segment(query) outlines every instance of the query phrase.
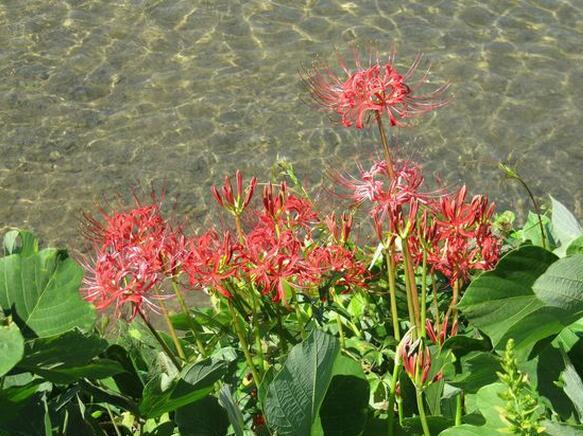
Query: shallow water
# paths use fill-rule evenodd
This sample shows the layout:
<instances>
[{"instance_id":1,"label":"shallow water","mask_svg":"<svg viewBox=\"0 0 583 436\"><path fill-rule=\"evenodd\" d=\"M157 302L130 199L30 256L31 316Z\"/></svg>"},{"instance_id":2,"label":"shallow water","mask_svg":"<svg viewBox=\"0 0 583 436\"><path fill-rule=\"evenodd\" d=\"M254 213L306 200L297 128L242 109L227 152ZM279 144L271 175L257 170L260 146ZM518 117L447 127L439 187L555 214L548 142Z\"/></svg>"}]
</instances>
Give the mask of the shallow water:
<instances>
[{"instance_id":1,"label":"shallow water","mask_svg":"<svg viewBox=\"0 0 583 436\"><path fill-rule=\"evenodd\" d=\"M582 216L583 116L583 1L532 0L528 1L343 1L127 0L110 1L4 0L0 4L0 231L12 225L33 229L49 242L76 245L78 211L91 207L101 195L126 191L132 183L167 185L170 198L179 198L179 210L188 212L195 224L202 221L211 203L208 186L239 167L246 173L263 173L281 156L291 159L312 188L320 186L323 168L351 165L375 154L375 134L344 129L304 103L308 99L296 75L300 63L309 64L315 55L334 61L333 48L375 40L383 51L395 44L404 68L420 50L433 62L431 82L453 81L454 102L422 120L418 127L400 132L401 153L425 163L428 175L439 174L451 185L465 181L473 192L487 191L502 207L526 208L523 192L501 179L494 163L511 155L537 195L553 194Z\"/></svg>"}]
</instances>

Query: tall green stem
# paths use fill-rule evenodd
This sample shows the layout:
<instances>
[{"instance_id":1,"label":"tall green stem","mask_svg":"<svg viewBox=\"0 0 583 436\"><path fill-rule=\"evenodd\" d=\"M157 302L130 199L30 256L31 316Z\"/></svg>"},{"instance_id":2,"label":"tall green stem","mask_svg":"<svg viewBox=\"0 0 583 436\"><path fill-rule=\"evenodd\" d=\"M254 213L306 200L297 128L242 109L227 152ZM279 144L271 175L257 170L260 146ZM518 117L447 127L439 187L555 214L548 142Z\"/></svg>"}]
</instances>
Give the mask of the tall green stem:
<instances>
[{"instance_id":1,"label":"tall green stem","mask_svg":"<svg viewBox=\"0 0 583 436\"><path fill-rule=\"evenodd\" d=\"M233 325L236 333L240 342L245 358L253 377L256 387L259 388L261 381L259 374L254 364L250 351L249 345L244 333L241 329L238 316L230 301L231 300L227 300L228 307L232 317L233 321Z\"/></svg>"},{"instance_id":2,"label":"tall green stem","mask_svg":"<svg viewBox=\"0 0 583 436\"><path fill-rule=\"evenodd\" d=\"M182 311L185 316L199 352L203 357L207 357L207 353L204 345L200 339L198 333L196 324L192 317L183 295L175 279L173 277L172 283L174 291Z\"/></svg>"},{"instance_id":3,"label":"tall green stem","mask_svg":"<svg viewBox=\"0 0 583 436\"><path fill-rule=\"evenodd\" d=\"M379 112L376 112L376 119L381 141L383 148L385 160L387 164L387 169L389 177L392 179L395 177L394 168L394 163L391 154L381 115Z\"/></svg>"},{"instance_id":4,"label":"tall green stem","mask_svg":"<svg viewBox=\"0 0 583 436\"><path fill-rule=\"evenodd\" d=\"M422 392L423 391L417 388L416 389L416 396L418 409L424 435L427 436L431 436L428 425L424 406L423 401Z\"/></svg>"},{"instance_id":5,"label":"tall green stem","mask_svg":"<svg viewBox=\"0 0 583 436\"><path fill-rule=\"evenodd\" d=\"M387 422L388 426L388 436L394 436L394 407L395 403L397 382L398 380L401 367L400 363L396 363L394 367L391 382L389 395L388 408L388 418Z\"/></svg>"},{"instance_id":6,"label":"tall green stem","mask_svg":"<svg viewBox=\"0 0 583 436\"><path fill-rule=\"evenodd\" d=\"M463 399L463 392L461 392L457 395L456 400L456 409L455 422L455 426L458 426L462 424L462 419Z\"/></svg>"},{"instance_id":7,"label":"tall green stem","mask_svg":"<svg viewBox=\"0 0 583 436\"><path fill-rule=\"evenodd\" d=\"M426 284L427 276L427 254L426 250L423 250L422 271L421 296L421 311L420 318L421 328L420 335L423 339L426 334L426 330L425 326L426 322L426 305L427 283Z\"/></svg>"},{"instance_id":8,"label":"tall green stem","mask_svg":"<svg viewBox=\"0 0 583 436\"><path fill-rule=\"evenodd\" d=\"M407 279L406 283L408 283L409 289L409 293L415 321L414 324L417 328L418 334L421 334L420 318L419 297L417 292L417 288L415 274L409 248L407 237L401 238L403 252L405 272Z\"/></svg>"},{"instance_id":9,"label":"tall green stem","mask_svg":"<svg viewBox=\"0 0 583 436\"><path fill-rule=\"evenodd\" d=\"M252 306L253 314L252 318L253 324L253 329L255 338L256 346L259 356L261 360L261 366L262 378L267 368L267 363L264 356L262 342L259 327L258 316L259 310L258 303L258 294L254 286L251 287L252 299Z\"/></svg>"},{"instance_id":10,"label":"tall green stem","mask_svg":"<svg viewBox=\"0 0 583 436\"><path fill-rule=\"evenodd\" d=\"M176 368L181 369L182 365L181 363L170 349L166 343L161 337L146 317L142 311L138 308L137 312L151 333L157 341L161 346L164 351L176 367Z\"/></svg>"},{"instance_id":11,"label":"tall green stem","mask_svg":"<svg viewBox=\"0 0 583 436\"><path fill-rule=\"evenodd\" d=\"M388 243L390 244L385 251L385 255L387 267L387 276L389 288L390 304L391 315L393 327L394 336L397 341L400 341L401 337L400 333L398 313L396 299L396 278L395 280L396 270L394 260L392 243Z\"/></svg>"},{"instance_id":12,"label":"tall green stem","mask_svg":"<svg viewBox=\"0 0 583 436\"><path fill-rule=\"evenodd\" d=\"M291 287L292 298L295 312L296 314L297 321L300 331L300 333L302 340L306 340L306 334L303 321L303 316L297 297L297 295L293 287Z\"/></svg>"},{"instance_id":13,"label":"tall green stem","mask_svg":"<svg viewBox=\"0 0 583 436\"><path fill-rule=\"evenodd\" d=\"M175 329L169 316L169 313L163 301L160 301L160 304L163 315L172 339L177 351L179 356L183 361L186 360L186 357L183 349Z\"/></svg>"},{"instance_id":14,"label":"tall green stem","mask_svg":"<svg viewBox=\"0 0 583 436\"><path fill-rule=\"evenodd\" d=\"M441 330L440 324L441 325L440 319L439 306L437 287L437 283L436 279L435 274L431 274L432 280L432 284L433 300L435 312L435 317L434 319L437 326L437 333L439 337Z\"/></svg>"}]
</instances>

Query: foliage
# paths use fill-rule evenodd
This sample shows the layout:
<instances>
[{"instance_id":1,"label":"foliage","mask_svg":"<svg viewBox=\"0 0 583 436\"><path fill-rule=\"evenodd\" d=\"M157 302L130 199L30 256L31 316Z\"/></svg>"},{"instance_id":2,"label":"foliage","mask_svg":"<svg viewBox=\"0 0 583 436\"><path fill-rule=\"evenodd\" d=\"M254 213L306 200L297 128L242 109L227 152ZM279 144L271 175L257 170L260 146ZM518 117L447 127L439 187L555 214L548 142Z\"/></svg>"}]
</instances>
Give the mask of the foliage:
<instances>
[{"instance_id":1,"label":"foliage","mask_svg":"<svg viewBox=\"0 0 583 436\"><path fill-rule=\"evenodd\" d=\"M390 128L447 103L444 85L433 97L413 94L418 87L407 86L420 60L404 76L398 73L391 60L387 63L357 64L357 71L343 69L350 79L340 87L322 79L325 70L315 68L306 79L320 101L352 128L377 125L385 157L354 175L332 173L333 188L348 204L344 211L325 211L303 186L290 163L281 163L273 180L250 179L245 185L241 172L212 189L212 196L232 221L224 228L211 227L193 235L183 221L165 217L162 195L144 199L135 192L132 205L100 206L98 215L85 214L83 233L96 249L92 256L73 260L64 249L42 248L33 234L16 229L5 234L0 270L0 436L40 434L89 435L331 435L440 434L444 435L537 434L582 434L583 400L583 229L575 217L553 197L548 210L540 207L518 172L503 164L506 175L526 187L534 208L521 228L513 212L494 215L494 205L484 196L469 197L467 188L427 190L420 165L394 158L383 126L388 118ZM364 244L356 242L355 231L374 230ZM207 294L207 305L191 305L194 293ZM398 93L388 94L391 84L398 84Z\"/></svg>"}]
</instances>

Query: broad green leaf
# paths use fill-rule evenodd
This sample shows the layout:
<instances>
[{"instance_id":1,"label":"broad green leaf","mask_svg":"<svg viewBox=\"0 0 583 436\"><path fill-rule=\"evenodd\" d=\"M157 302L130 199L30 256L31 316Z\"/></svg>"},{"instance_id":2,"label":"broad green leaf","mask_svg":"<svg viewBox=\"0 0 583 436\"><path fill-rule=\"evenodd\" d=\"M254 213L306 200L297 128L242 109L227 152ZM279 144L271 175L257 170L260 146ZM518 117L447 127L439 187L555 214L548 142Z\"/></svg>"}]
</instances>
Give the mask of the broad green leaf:
<instances>
[{"instance_id":1,"label":"broad green leaf","mask_svg":"<svg viewBox=\"0 0 583 436\"><path fill-rule=\"evenodd\" d=\"M265 402L265 414L269 428L281 435L296 435L301 436L309 434L320 408L333 375L333 368L340 349L337 339L318 330L314 330L305 341L293 347L282 369L268 386Z\"/></svg>"},{"instance_id":2,"label":"broad green leaf","mask_svg":"<svg viewBox=\"0 0 583 436\"><path fill-rule=\"evenodd\" d=\"M501 340L510 329L529 314L541 308L544 304L536 298L531 288L535 281L557 258L554 254L539 247L531 246L525 246L511 252L502 258L496 268L477 277L467 288L459 304L460 309L470 322L474 326L485 332L490 338L494 346L498 346Z\"/></svg>"},{"instance_id":3,"label":"broad green leaf","mask_svg":"<svg viewBox=\"0 0 583 436\"><path fill-rule=\"evenodd\" d=\"M403 427L397 430L397 435L423 435L423 430L420 418L416 416L408 418L403 419ZM431 435L436 435L453 425L453 421L443 416L427 416L427 422L429 429Z\"/></svg>"},{"instance_id":4,"label":"broad green leaf","mask_svg":"<svg viewBox=\"0 0 583 436\"><path fill-rule=\"evenodd\" d=\"M476 404L477 408L484 417L485 423L480 426L466 424L449 428L440 433L441 436L464 436L468 435L485 436L489 436L501 433L507 433L508 424L502 415L505 408L505 402L498 395L506 389L504 385L500 383L494 383L483 387L479 390L476 396Z\"/></svg>"},{"instance_id":5,"label":"broad green leaf","mask_svg":"<svg viewBox=\"0 0 583 436\"><path fill-rule=\"evenodd\" d=\"M334 363L332 379L319 412L319 419L312 428L311 434L315 436L319 434L326 435L361 435L365 427L368 416L368 404L370 393L369 384L360 364L354 360L340 354Z\"/></svg>"},{"instance_id":6,"label":"broad green leaf","mask_svg":"<svg viewBox=\"0 0 583 436\"><path fill-rule=\"evenodd\" d=\"M526 222L520 232L523 241L530 241L533 245L541 247L543 246L543 242L538 215L529 211ZM550 229L551 229L551 220L546 216L542 215L541 220L545 236L546 248L554 247L554 243Z\"/></svg>"},{"instance_id":7,"label":"broad green leaf","mask_svg":"<svg viewBox=\"0 0 583 436\"><path fill-rule=\"evenodd\" d=\"M21 230L12 230L7 232L4 238L4 245L5 255L19 253L23 256L27 256L32 255L38 252L38 240L32 233Z\"/></svg>"},{"instance_id":8,"label":"broad green leaf","mask_svg":"<svg viewBox=\"0 0 583 436\"><path fill-rule=\"evenodd\" d=\"M569 256L580 254L583 254L583 236L580 236L571 242L567 248L566 253Z\"/></svg>"},{"instance_id":9,"label":"broad green leaf","mask_svg":"<svg viewBox=\"0 0 583 436\"><path fill-rule=\"evenodd\" d=\"M540 424L545 429L542 435L547 436L579 436L583 435L583 426L576 426L563 423L553 422L549 420L545 420Z\"/></svg>"},{"instance_id":10,"label":"broad green leaf","mask_svg":"<svg viewBox=\"0 0 583 436\"><path fill-rule=\"evenodd\" d=\"M561 355L562 355L565 367L561 374L561 383L564 391L571 401L576 410L579 417L580 422L583 418L583 381L571 362L568 355L561 349Z\"/></svg>"},{"instance_id":11,"label":"broad green leaf","mask_svg":"<svg viewBox=\"0 0 583 436\"><path fill-rule=\"evenodd\" d=\"M576 255L565 258L559 260L550 266L546 272L537 279L533 286L533 290L538 299L549 306L560 308L571 314L583 311L583 255Z\"/></svg>"},{"instance_id":12,"label":"broad green leaf","mask_svg":"<svg viewBox=\"0 0 583 436\"><path fill-rule=\"evenodd\" d=\"M178 409L176 413L176 421L181 436L223 436L227 434L227 430L229 426L229 419L226 411L218 402L216 397L208 396L200 400L187 406Z\"/></svg>"},{"instance_id":13,"label":"broad green leaf","mask_svg":"<svg viewBox=\"0 0 583 436\"><path fill-rule=\"evenodd\" d=\"M39 387L39 381L35 381L24 386L14 386L0 390L0 434L3 431L10 435L29 434L38 434L38 429L43 427L44 423L44 408L42 404L42 395L38 393Z\"/></svg>"},{"instance_id":14,"label":"broad green leaf","mask_svg":"<svg viewBox=\"0 0 583 436\"><path fill-rule=\"evenodd\" d=\"M107 346L107 341L95 335L84 333L75 329L61 335L45 338L38 338L27 342L25 349L25 357L19 365L26 368L43 367L78 366L87 363L93 358L105 350Z\"/></svg>"},{"instance_id":15,"label":"broad green leaf","mask_svg":"<svg viewBox=\"0 0 583 436\"><path fill-rule=\"evenodd\" d=\"M226 368L226 362L214 360L210 358L187 366L173 379L169 380L165 374L155 377L145 386L142 400L139 406L140 412L144 417L153 418L187 405L205 397L213 390L213 384L222 377Z\"/></svg>"},{"instance_id":16,"label":"broad green leaf","mask_svg":"<svg viewBox=\"0 0 583 436\"><path fill-rule=\"evenodd\" d=\"M81 268L63 251L52 249L45 249L26 256L22 253L12 254L0 259L0 305L5 312L9 312L27 336L49 337L63 333L76 327L86 330L91 328L95 319L95 309L82 299L79 290L83 273Z\"/></svg>"},{"instance_id":17,"label":"broad green leaf","mask_svg":"<svg viewBox=\"0 0 583 436\"><path fill-rule=\"evenodd\" d=\"M9 371L21 360L24 350L24 340L21 334L20 330L16 324L11 323L6 326L0 324L0 377L4 375Z\"/></svg>"},{"instance_id":18,"label":"broad green leaf","mask_svg":"<svg viewBox=\"0 0 583 436\"><path fill-rule=\"evenodd\" d=\"M232 395L229 385L225 384L220 388L219 394L219 402L222 407L227 411L228 418L232 426L236 436L243 436L245 427L244 420L241 411L239 407L236 403Z\"/></svg>"},{"instance_id":19,"label":"broad green leaf","mask_svg":"<svg viewBox=\"0 0 583 436\"><path fill-rule=\"evenodd\" d=\"M124 368L116 361L107 359L96 359L96 356L106 348L108 342L96 336L85 334L75 329L64 334L49 338L40 338L26 342L24 357L18 365L19 369L27 370L57 384L64 384L71 383L81 378L98 379L109 377L124 372Z\"/></svg>"},{"instance_id":20,"label":"broad green leaf","mask_svg":"<svg viewBox=\"0 0 583 436\"><path fill-rule=\"evenodd\" d=\"M560 242L562 251L566 250L570 243L577 238L583 235L583 229L577 220L569 210L560 202L551 196L552 208L552 217L551 217L554 234Z\"/></svg>"},{"instance_id":21,"label":"broad green leaf","mask_svg":"<svg viewBox=\"0 0 583 436\"><path fill-rule=\"evenodd\" d=\"M461 358L462 372L448 383L452 385L460 388L467 393L475 393L483 387L497 381L498 379L496 372L501 369L499 360L495 354L484 352L473 352Z\"/></svg>"}]
</instances>

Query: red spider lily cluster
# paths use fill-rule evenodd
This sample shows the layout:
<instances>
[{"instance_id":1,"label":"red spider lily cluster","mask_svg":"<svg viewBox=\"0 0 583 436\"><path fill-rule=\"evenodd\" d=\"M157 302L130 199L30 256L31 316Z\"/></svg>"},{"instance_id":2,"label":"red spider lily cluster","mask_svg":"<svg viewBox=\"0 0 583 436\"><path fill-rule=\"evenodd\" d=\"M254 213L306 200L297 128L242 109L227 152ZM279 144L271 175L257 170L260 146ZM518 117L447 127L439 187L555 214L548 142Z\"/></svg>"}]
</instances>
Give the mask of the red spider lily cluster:
<instances>
[{"instance_id":1,"label":"red spider lily cluster","mask_svg":"<svg viewBox=\"0 0 583 436\"><path fill-rule=\"evenodd\" d=\"M144 304L155 307L153 301L165 297L161 288L166 277L178 281L182 275L186 276L189 288L215 291L228 298L236 291L238 281L250 284L262 294L271 296L274 302L286 301L286 287L292 287L301 292L317 291L320 285L325 284L342 292L363 284L366 273L364 263L357 259L355 251L347 246L352 224L351 216L343 215L339 225L333 214L321 220L309 200L291 193L286 183L276 186L267 183L263 191L261 207L247 211L255 190L256 178L252 179L244 192L242 185L242 175L237 172L237 193L233 196L229 177L220 191L213 186L212 193L218 204L238 218L246 212L253 224L248 231L244 231L238 219L236 234L228 230L220 232L212 228L199 235L185 236L181 228L171 226L162 216L159 203L143 205L137 198L135 207L123 212L108 213L101 209L101 219L85 215L85 234L94 244L97 252L94 263L86 262L88 271L83 288L87 299L99 309L115 306L117 313L126 302L132 306L132 318ZM327 226L330 230L329 238L322 240L313 239L313 233Z\"/></svg>"},{"instance_id":2,"label":"red spider lily cluster","mask_svg":"<svg viewBox=\"0 0 583 436\"><path fill-rule=\"evenodd\" d=\"M164 298L160 288L165 278L173 275L181 264L185 241L179 229L173 227L163 218L160 208L160 202L153 196L151 204L145 204L134 196L135 206L127 210L109 213L100 208L100 219L85 214L84 234L93 243L96 252L94 262L85 262L87 271L83 287L87 300L95 304L99 310L114 305L116 313L120 313L123 306L128 303L132 307L131 318L135 317L142 304L155 308L154 301Z\"/></svg>"},{"instance_id":3,"label":"red spider lily cluster","mask_svg":"<svg viewBox=\"0 0 583 436\"><path fill-rule=\"evenodd\" d=\"M441 98L449 86L447 84L425 94L419 91L427 81L428 71L412 84L414 77L423 57L419 54L413 63L404 74L399 73L394 63L394 53L384 62L379 59L378 54L373 51L369 54L368 64L364 66L358 50L354 50L354 69L350 69L342 58L338 55L339 65L345 75L339 75L326 66L316 66L304 72L303 79L316 101L325 108L339 115L341 123L347 127L365 128L372 115L379 116L386 115L391 126L405 126L408 120L445 105L448 100Z\"/></svg>"},{"instance_id":4,"label":"red spider lily cluster","mask_svg":"<svg viewBox=\"0 0 583 436\"><path fill-rule=\"evenodd\" d=\"M425 181L419 165L411 162L397 161L394 178L390 178L385 169L387 164L383 161L375 161L368 171L359 166L359 176L342 176L336 177L339 187L348 192L345 197L353 201L354 205L366 207L373 222L378 237L384 243L392 243L398 238L407 239L411 250L411 255L417 266L421 264L424 254L428 265L435 271L439 271L453 283L458 280L467 281L472 271L492 269L498 261L501 245L500 239L493 233L491 222L494 210L494 203L490 203L485 196L476 196L466 202L467 192L465 185L456 193L448 193L443 190L428 192L423 191ZM395 252L396 262L400 260L401 253Z\"/></svg>"}]
</instances>

